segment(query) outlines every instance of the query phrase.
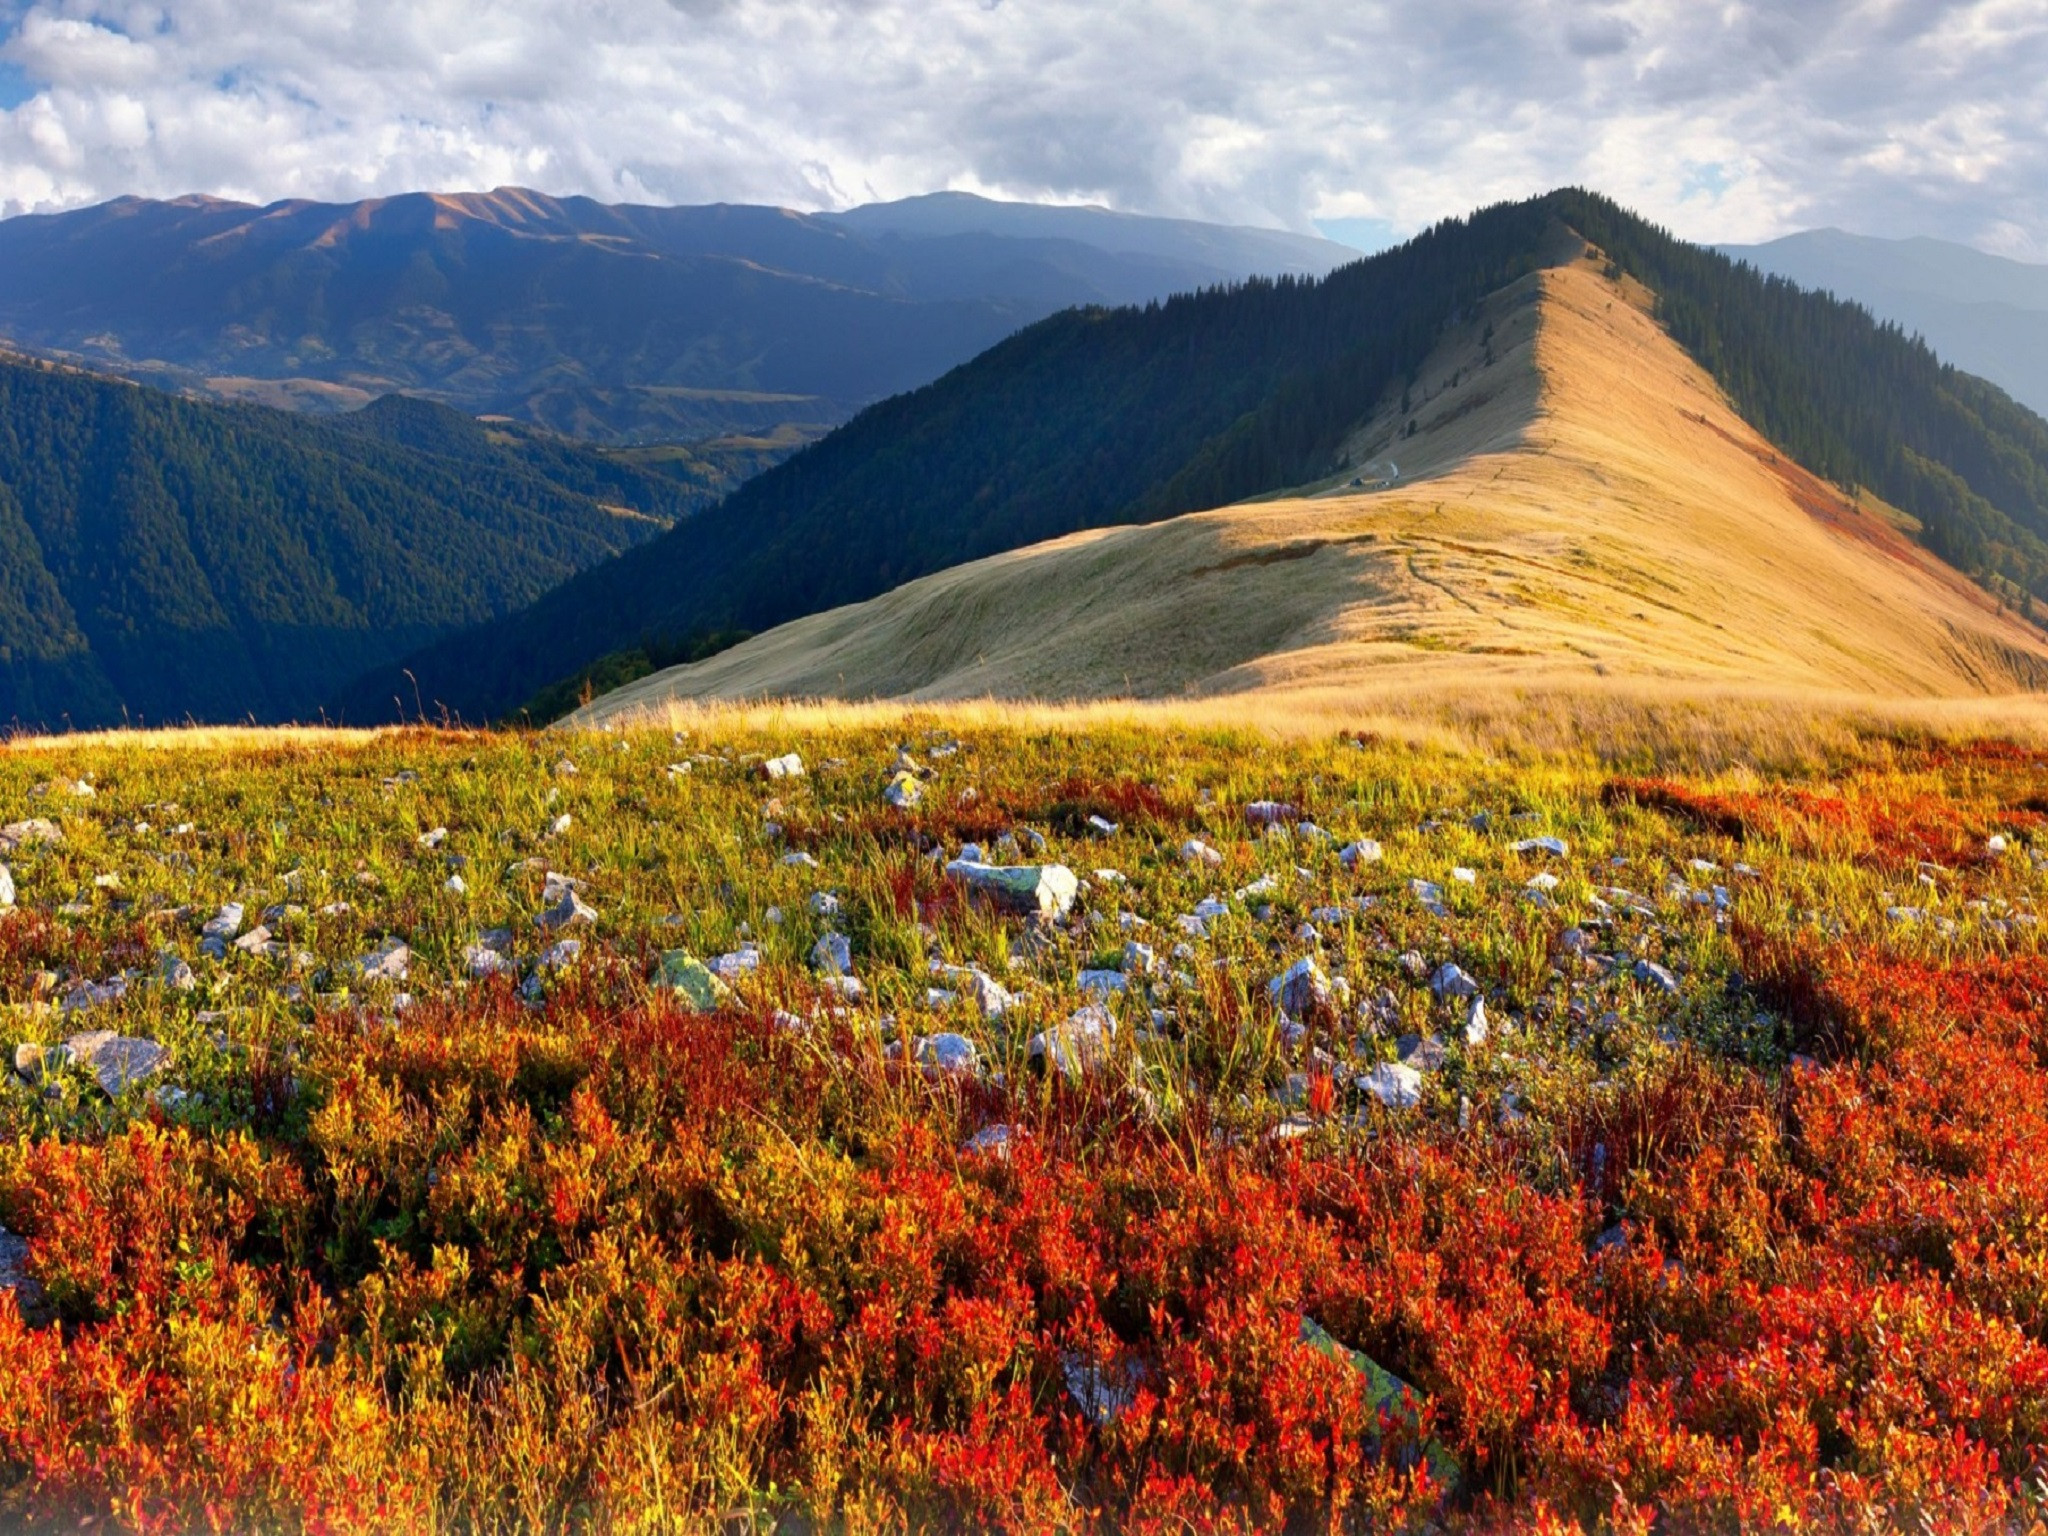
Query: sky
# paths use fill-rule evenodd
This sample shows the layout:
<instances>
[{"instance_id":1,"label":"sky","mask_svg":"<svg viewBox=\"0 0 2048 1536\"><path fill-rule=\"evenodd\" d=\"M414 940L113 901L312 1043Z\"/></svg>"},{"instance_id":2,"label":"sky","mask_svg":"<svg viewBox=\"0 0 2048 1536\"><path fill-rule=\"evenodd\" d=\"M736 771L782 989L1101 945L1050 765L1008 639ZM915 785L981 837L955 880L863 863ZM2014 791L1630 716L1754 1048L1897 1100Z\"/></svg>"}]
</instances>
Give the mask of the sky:
<instances>
[{"instance_id":1,"label":"sky","mask_svg":"<svg viewBox=\"0 0 2048 1536\"><path fill-rule=\"evenodd\" d=\"M346 199L411 190L470 190L512 184L625 202L763 202L816 210L943 189L1324 232L1367 249L1469 208L1570 183L1593 186L1695 240L1754 241L1825 224L1873 235L1938 235L2023 259L2048 261L2048 4L2041 0L1617 0L289 0L0 0L0 213L61 209L124 194Z\"/></svg>"}]
</instances>

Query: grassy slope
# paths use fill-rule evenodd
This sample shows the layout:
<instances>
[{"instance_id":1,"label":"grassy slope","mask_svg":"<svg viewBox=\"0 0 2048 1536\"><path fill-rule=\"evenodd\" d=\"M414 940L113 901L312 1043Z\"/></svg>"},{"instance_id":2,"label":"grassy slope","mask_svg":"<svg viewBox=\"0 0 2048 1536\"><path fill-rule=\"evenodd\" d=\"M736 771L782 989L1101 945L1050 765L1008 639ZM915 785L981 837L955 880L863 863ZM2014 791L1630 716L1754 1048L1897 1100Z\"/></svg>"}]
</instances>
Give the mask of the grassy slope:
<instances>
[{"instance_id":1,"label":"grassy slope","mask_svg":"<svg viewBox=\"0 0 2048 1536\"><path fill-rule=\"evenodd\" d=\"M1602 679L1656 680L1677 687L1931 696L2010 693L2048 681L2048 641L1889 528L1782 459L1737 417L1712 382L1621 289L1585 262L1523 278L1450 338L1423 372L1415 438L1397 436L1398 412L1385 410L1353 439L1352 462L1398 465L1393 489L1358 492L1343 483L1149 526L1091 531L939 573L866 603L795 621L707 662L645 679L597 702L585 716L602 720L677 698L782 695L1059 698L1280 692L1335 703L1501 687L1603 687Z\"/></svg>"}]
</instances>

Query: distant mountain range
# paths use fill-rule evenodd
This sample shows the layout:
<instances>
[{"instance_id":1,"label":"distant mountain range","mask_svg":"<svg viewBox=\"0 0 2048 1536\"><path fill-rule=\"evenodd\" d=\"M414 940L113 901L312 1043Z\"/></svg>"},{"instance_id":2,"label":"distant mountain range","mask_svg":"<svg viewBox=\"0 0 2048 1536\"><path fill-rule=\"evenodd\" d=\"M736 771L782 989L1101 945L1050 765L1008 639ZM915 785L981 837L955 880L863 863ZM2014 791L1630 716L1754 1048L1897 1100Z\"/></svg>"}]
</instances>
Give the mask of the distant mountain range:
<instances>
[{"instance_id":1,"label":"distant mountain range","mask_svg":"<svg viewBox=\"0 0 2048 1536\"><path fill-rule=\"evenodd\" d=\"M164 202L127 198L89 209L0 220L0 337L41 353L212 397L332 413L398 391L600 442L692 441L733 435L786 446L843 421L866 403L925 384L1028 323L1071 305L1129 305L1261 274L1323 275L1358 254L1317 237L941 194L821 216L756 206L625 207L504 188L478 195L408 195L340 205L293 201L261 207L194 196Z\"/></svg>"},{"instance_id":2,"label":"distant mountain range","mask_svg":"<svg viewBox=\"0 0 2048 1536\"><path fill-rule=\"evenodd\" d=\"M1882 239L1824 229L1804 232L1762 245L1720 247L1725 253L1805 286L1862 304L1877 316L1922 336L1945 360L1995 383L2036 412L2048 415L2048 267L2000 258L1962 245L1930 238Z\"/></svg>"},{"instance_id":3,"label":"distant mountain range","mask_svg":"<svg viewBox=\"0 0 2048 1536\"><path fill-rule=\"evenodd\" d=\"M709 500L728 482L687 455L595 451L523 428L490 427L435 403L391 397L354 414L322 420L260 408L207 404L49 363L0 356L0 728L314 718L322 701L353 678L447 632L527 603L578 570L654 535Z\"/></svg>"},{"instance_id":4,"label":"distant mountain range","mask_svg":"<svg viewBox=\"0 0 2048 1536\"><path fill-rule=\"evenodd\" d=\"M499 716L584 668L618 681L621 655L692 652L706 636L762 629L869 597L946 567L1090 528L1155 521L1303 485L1340 468L1359 425L1385 410L1401 416L1418 372L1446 333L1487 296L1588 241L1604 252L1605 277L1648 289L1663 327L1723 389L1748 426L1824 482L1867 489L1910 520L1926 548L2011 604L2048 600L2048 422L1849 304L1764 279L1717 253L1670 238L1603 198L1572 190L1442 223L1405 245L1317 280L1257 283L1143 309L1071 311L1044 320L921 390L883 402L650 545L584 573L527 610L439 643L407 661L427 700L473 720ZM387 671L373 674L333 701L350 719L383 718L399 690Z\"/></svg>"}]
</instances>

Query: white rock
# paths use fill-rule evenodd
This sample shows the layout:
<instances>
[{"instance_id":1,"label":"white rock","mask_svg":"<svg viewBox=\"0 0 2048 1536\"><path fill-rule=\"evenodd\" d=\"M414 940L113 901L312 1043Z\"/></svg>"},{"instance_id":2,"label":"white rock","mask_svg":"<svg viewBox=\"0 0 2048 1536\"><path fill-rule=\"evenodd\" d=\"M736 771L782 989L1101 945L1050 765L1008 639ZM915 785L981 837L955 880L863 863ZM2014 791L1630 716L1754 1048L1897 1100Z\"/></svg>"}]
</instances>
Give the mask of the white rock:
<instances>
[{"instance_id":1,"label":"white rock","mask_svg":"<svg viewBox=\"0 0 2048 1536\"><path fill-rule=\"evenodd\" d=\"M972 1073L979 1068L979 1053L973 1042L958 1033L943 1032L925 1037L917 1042L914 1056L918 1064L934 1071L946 1073Z\"/></svg>"},{"instance_id":2,"label":"white rock","mask_svg":"<svg viewBox=\"0 0 2048 1536\"><path fill-rule=\"evenodd\" d=\"M1476 980L1455 963L1445 962L1431 977L1430 986L1433 993L1440 998L1468 998L1478 996L1482 990Z\"/></svg>"},{"instance_id":3,"label":"white rock","mask_svg":"<svg viewBox=\"0 0 2048 1536\"><path fill-rule=\"evenodd\" d=\"M471 978L480 979L514 970L514 965L495 949L480 943L471 943L465 947L464 957L467 973Z\"/></svg>"},{"instance_id":4,"label":"white rock","mask_svg":"<svg viewBox=\"0 0 2048 1536\"><path fill-rule=\"evenodd\" d=\"M1470 1047L1484 1044L1490 1032L1483 997L1475 996L1470 1001L1465 1026L1465 1040Z\"/></svg>"},{"instance_id":5,"label":"white rock","mask_svg":"<svg viewBox=\"0 0 2048 1536\"><path fill-rule=\"evenodd\" d=\"M812 893L807 902L807 908L812 915L822 917L835 916L841 909L840 900L833 894L821 891Z\"/></svg>"},{"instance_id":6,"label":"white rock","mask_svg":"<svg viewBox=\"0 0 2048 1536\"><path fill-rule=\"evenodd\" d=\"M245 910L242 904L230 902L223 905L215 916L202 925L201 934L224 941L231 940L241 931Z\"/></svg>"},{"instance_id":7,"label":"white rock","mask_svg":"<svg viewBox=\"0 0 2048 1536\"><path fill-rule=\"evenodd\" d=\"M1073 872L1064 865L1000 866L957 859L944 866L949 877L966 887L971 896L1005 912L1032 917L1058 917L1067 914L1079 892L1079 883Z\"/></svg>"},{"instance_id":8,"label":"white rock","mask_svg":"<svg viewBox=\"0 0 2048 1536\"><path fill-rule=\"evenodd\" d=\"M1518 841L1510 845L1511 851L1518 854L1543 853L1558 857L1568 856L1569 846L1564 840L1551 836L1543 836Z\"/></svg>"},{"instance_id":9,"label":"white rock","mask_svg":"<svg viewBox=\"0 0 2048 1536\"><path fill-rule=\"evenodd\" d=\"M719 955L708 962L707 968L723 981L731 982L758 969L761 962L760 952L756 946L746 945L737 950Z\"/></svg>"},{"instance_id":10,"label":"white rock","mask_svg":"<svg viewBox=\"0 0 2048 1536\"><path fill-rule=\"evenodd\" d=\"M1358 1087L1389 1109L1410 1108L1420 1103L1423 1077L1415 1069L1399 1063L1381 1063L1359 1078Z\"/></svg>"},{"instance_id":11,"label":"white rock","mask_svg":"<svg viewBox=\"0 0 2048 1536\"><path fill-rule=\"evenodd\" d=\"M1268 983L1269 996L1289 1020L1304 1020L1335 1007L1335 994L1327 977L1312 957L1295 961L1282 975Z\"/></svg>"},{"instance_id":12,"label":"white rock","mask_svg":"<svg viewBox=\"0 0 2048 1536\"><path fill-rule=\"evenodd\" d=\"M778 780L804 777L805 767L799 754L792 752L779 757L771 758L763 762L761 767L764 777L771 780Z\"/></svg>"},{"instance_id":13,"label":"white rock","mask_svg":"<svg viewBox=\"0 0 2048 1536\"><path fill-rule=\"evenodd\" d=\"M1218 868L1224 861L1221 853L1199 838L1190 838L1181 847L1181 856L1189 862Z\"/></svg>"},{"instance_id":14,"label":"white rock","mask_svg":"<svg viewBox=\"0 0 2048 1536\"><path fill-rule=\"evenodd\" d=\"M1348 868L1355 868L1360 865L1380 862L1383 857L1382 846L1374 839L1359 839L1340 850L1339 857L1341 863Z\"/></svg>"}]
</instances>

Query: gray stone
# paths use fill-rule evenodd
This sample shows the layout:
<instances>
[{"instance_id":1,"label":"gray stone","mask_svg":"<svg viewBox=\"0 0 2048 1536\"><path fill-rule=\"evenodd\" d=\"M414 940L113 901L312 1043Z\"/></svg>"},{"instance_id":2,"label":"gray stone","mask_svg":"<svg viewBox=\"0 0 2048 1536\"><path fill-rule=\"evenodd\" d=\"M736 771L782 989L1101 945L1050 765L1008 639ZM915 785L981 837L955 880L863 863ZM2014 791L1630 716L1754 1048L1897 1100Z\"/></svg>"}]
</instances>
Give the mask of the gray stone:
<instances>
[{"instance_id":1,"label":"gray stone","mask_svg":"<svg viewBox=\"0 0 2048 1536\"><path fill-rule=\"evenodd\" d=\"M768 759L761 764L762 775L769 780L778 780L804 777L805 769L801 756L793 752L777 757Z\"/></svg>"},{"instance_id":2,"label":"gray stone","mask_svg":"<svg viewBox=\"0 0 2048 1536\"><path fill-rule=\"evenodd\" d=\"M240 933L246 910L241 903L230 902L223 905L215 916L207 921L201 928L202 935L219 939L225 942L233 939Z\"/></svg>"},{"instance_id":3,"label":"gray stone","mask_svg":"<svg viewBox=\"0 0 2048 1536\"><path fill-rule=\"evenodd\" d=\"M1019 1139L1020 1133L1008 1124L995 1124L984 1127L961 1145L960 1152L965 1156L993 1156L1007 1160L1014 1142Z\"/></svg>"},{"instance_id":4,"label":"gray stone","mask_svg":"<svg viewBox=\"0 0 2048 1536\"><path fill-rule=\"evenodd\" d=\"M1291 803L1268 800L1250 802L1245 808L1246 819L1251 825L1266 827L1290 824L1299 820L1301 816L1300 809Z\"/></svg>"},{"instance_id":5,"label":"gray stone","mask_svg":"<svg viewBox=\"0 0 2048 1536\"><path fill-rule=\"evenodd\" d=\"M407 979L411 955L409 947L400 939L390 938L374 950L358 958L351 966L355 976L364 983L387 982L401 982Z\"/></svg>"},{"instance_id":6,"label":"gray stone","mask_svg":"<svg viewBox=\"0 0 2048 1536\"><path fill-rule=\"evenodd\" d=\"M0 864L0 909L15 906L17 893L11 872L4 864Z\"/></svg>"},{"instance_id":7,"label":"gray stone","mask_svg":"<svg viewBox=\"0 0 2048 1536\"><path fill-rule=\"evenodd\" d=\"M1358 1087L1388 1109L1412 1108L1420 1102L1422 1086L1421 1074L1412 1067L1396 1063L1381 1063L1359 1078Z\"/></svg>"},{"instance_id":8,"label":"gray stone","mask_svg":"<svg viewBox=\"0 0 2048 1536\"><path fill-rule=\"evenodd\" d=\"M1307 1020L1335 1008L1335 995L1328 978L1313 958L1305 958L1295 961L1281 976L1269 983L1269 994L1286 1017L1296 1020Z\"/></svg>"},{"instance_id":9,"label":"gray stone","mask_svg":"<svg viewBox=\"0 0 2048 1536\"><path fill-rule=\"evenodd\" d=\"M720 955L708 962L708 968L723 981L730 982L759 968L761 961L760 951L755 946L747 945L737 950Z\"/></svg>"},{"instance_id":10,"label":"gray stone","mask_svg":"<svg viewBox=\"0 0 2048 1536\"><path fill-rule=\"evenodd\" d=\"M1668 994L1676 994L1680 989L1679 981L1671 971L1660 965L1646 959L1639 959L1633 969L1633 975L1638 983L1655 987Z\"/></svg>"},{"instance_id":11,"label":"gray stone","mask_svg":"<svg viewBox=\"0 0 2048 1536\"><path fill-rule=\"evenodd\" d=\"M1433 975L1430 982L1431 991L1440 998L1467 998L1479 995L1481 989L1477 981L1455 963L1445 962Z\"/></svg>"},{"instance_id":12,"label":"gray stone","mask_svg":"<svg viewBox=\"0 0 2048 1536\"><path fill-rule=\"evenodd\" d=\"M1069 1077L1077 1076L1099 1064L1105 1057L1116 1030L1115 1018L1101 1004L1088 1004L1060 1023L1031 1037L1027 1045L1027 1059L1035 1066L1054 1066Z\"/></svg>"},{"instance_id":13,"label":"gray stone","mask_svg":"<svg viewBox=\"0 0 2048 1536\"><path fill-rule=\"evenodd\" d=\"M1219 868L1225 860L1220 852L1199 838L1190 838L1181 847L1181 856L1189 862Z\"/></svg>"},{"instance_id":14,"label":"gray stone","mask_svg":"<svg viewBox=\"0 0 2048 1536\"><path fill-rule=\"evenodd\" d=\"M0 853L14 854L24 847L36 844L54 844L63 841L62 833L55 823L43 818L30 818L0 826Z\"/></svg>"},{"instance_id":15,"label":"gray stone","mask_svg":"<svg viewBox=\"0 0 2048 1536\"><path fill-rule=\"evenodd\" d=\"M811 957L813 966L824 975L845 976L852 972L852 956L850 943L842 934L828 933L821 936L813 947Z\"/></svg>"},{"instance_id":16,"label":"gray stone","mask_svg":"<svg viewBox=\"0 0 2048 1536\"><path fill-rule=\"evenodd\" d=\"M1520 854L1543 853L1558 857L1566 857L1569 852L1569 845L1563 840L1550 835L1517 841L1510 845L1511 851Z\"/></svg>"},{"instance_id":17,"label":"gray stone","mask_svg":"<svg viewBox=\"0 0 2048 1536\"><path fill-rule=\"evenodd\" d=\"M54 1313L48 1305L41 1283L28 1271L31 1249L26 1239L0 1227L0 1290L11 1291L23 1321L31 1326L40 1326L52 1320Z\"/></svg>"},{"instance_id":18,"label":"gray stone","mask_svg":"<svg viewBox=\"0 0 2048 1536\"><path fill-rule=\"evenodd\" d=\"M143 1081L161 1071L168 1061L168 1051L155 1041L118 1035L112 1031L101 1030L74 1035L65 1042L71 1061L90 1072L101 1089L108 1097L116 1097L129 1085Z\"/></svg>"},{"instance_id":19,"label":"gray stone","mask_svg":"<svg viewBox=\"0 0 2048 1536\"><path fill-rule=\"evenodd\" d=\"M979 1068L979 1053L973 1042L958 1033L943 1032L924 1037L916 1044L915 1059L924 1068L943 1073L973 1073Z\"/></svg>"},{"instance_id":20,"label":"gray stone","mask_svg":"<svg viewBox=\"0 0 2048 1536\"><path fill-rule=\"evenodd\" d=\"M910 810L918 806L922 798L922 786L914 773L906 770L898 770L890 780L883 792L884 801L898 810Z\"/></svg>"},{"instance_id":21,"label":"gray stone","mask_svg":"<svg viewBox=\"0 0 2048 1536\"><path fill-rule=\"evenodd\" d=\"M469 944L464 951L465 970L471 978L480 979L514 970L514 964L493 947L480 942Z\"/></svg>"},{"instance_id":22,"label":"gray stone","mask_svg":"<svg viewBox=\"0 0 2048 1536\"><path fill-rule=\"evenodd\" d=\"M189 964L180 955L168 951L158 956L157 979L164 987L177 992L188 992L196 988L196 978Z\"/></svg>"},{"instance_id":23,"label":"gray stone","mask_svg":"<svg viewBox=\"0 0 2048 1536\"><path fill-rule=\"evenodd\" d=\"M1062 865L1000 866L955 859L945 867L948 876L966 887L971 896L1003 912L1030 917L1057 917L1066 915L1078 894L1079 882L1071 870Z\"/></svg>"},{"instance_id":24,"label":"gray stone","mask_svg":"<svg viewBox=\"0 0 2048 1536\"><path fill-rule=\"evenodd\" d=\"M544 931L553 932L569 927L596 923L598 915L595 909L581 898L573 888L564 888L552 906L536 916L535 924Z\"/></svg>"},{"instance_id":25,"label":"gray stone","mask_svg":"<svg viewBox=\"0 0 2048 1536\"><path fill-rule=\"evenodd\" d=\"M1355 868L1364 864L1379 863L1383 857L1383 849L1377 841L1369 838L1361 838L1344 847L1339 853L1339 860L1347 868Z\"/></svg>"}]
</instances>

